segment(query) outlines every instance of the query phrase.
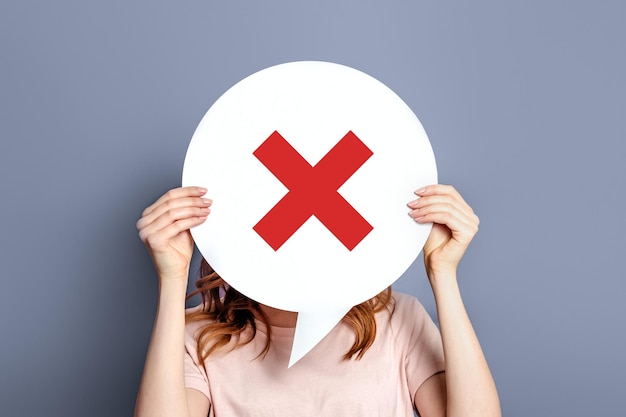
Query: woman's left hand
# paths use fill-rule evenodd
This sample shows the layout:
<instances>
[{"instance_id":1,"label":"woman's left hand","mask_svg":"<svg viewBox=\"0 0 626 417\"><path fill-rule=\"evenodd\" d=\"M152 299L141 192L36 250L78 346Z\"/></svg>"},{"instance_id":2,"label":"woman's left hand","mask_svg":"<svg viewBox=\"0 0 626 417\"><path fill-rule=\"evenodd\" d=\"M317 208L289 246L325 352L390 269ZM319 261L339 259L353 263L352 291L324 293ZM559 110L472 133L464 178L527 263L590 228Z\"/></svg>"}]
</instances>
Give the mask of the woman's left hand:
<instances>
[{"instance_id":1,"label":"woman's left hand","mask_svg":"<svg viewBox=\"0 0 626 417\"><path fill-rule=\"evenodd\" d=\"M412 210L408 213L417 223L433 223L433 227L423 250L427 273L430 279L441 273L456 273L456 269L472 239L478 230L479 219L457 191L450 185L431 185L420 189L414 192L419 198L407 204Z\"/></svg>"}]
</instances>

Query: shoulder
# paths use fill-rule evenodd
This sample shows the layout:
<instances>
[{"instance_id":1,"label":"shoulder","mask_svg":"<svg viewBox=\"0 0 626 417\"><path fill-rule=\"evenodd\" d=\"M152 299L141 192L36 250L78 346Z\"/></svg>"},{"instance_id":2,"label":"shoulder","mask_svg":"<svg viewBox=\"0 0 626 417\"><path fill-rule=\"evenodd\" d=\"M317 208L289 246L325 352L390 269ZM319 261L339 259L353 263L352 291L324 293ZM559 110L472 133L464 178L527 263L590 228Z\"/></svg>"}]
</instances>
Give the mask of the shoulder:
<instances>
[{"instance_id":1,"label":"shoulder","mask_svg":"<svg viewBox=\"0 0 626 417\"><path fill-rule=\"evenodd\" d=\"M394 303L392 313L389 324L396 337L412 339L417 338L426 330L436 329L433 320L417 298L411 295L397 292L393 292Z\"/></svg>"},{"instance_id":2,"label":"shoulder","mask_svg":"<svg viewBox=\"0 0 626 417\"><path fill-rule=\"evenodd\" d=\"M394 302L393 307L393 316L407 317L405 316L414 317L418 316L420 317L424 315L429 316L422 305L417 298L411 295L394 291L392 294Z\"/></svg>"},{"instance_id":3,"label":"shoulder","mask_svg":"<svg viewBox=\"0 0 626 417\"><path fill-rule=\"evenodd\" d=\"M201 314L203 311L203 305L201 304L196 306L188 308L185 311L186 320L185 329L185 345L189 351L193 351L195 353L197 342L204 327L213 321L208 318L203 318Z\"/></svg>"},{"instance_id":4,"label":"shoulder","mask_svg":"<svg viewBox=\"0 0 626 417\"><path fill-rule=\"evenodd\" d=\"M204 305L200 305L185 309L186 319L184 334L184 341L185 347L190 354L195 357L199 357L199 351L211 350L217 345L216 349L225 352L229 352L238 347L243 346L247 346L249 341L259 339L255 336L259 333L255 331L261 327L257 325L256 329L252 326L246 325L243 329L237 328L238 324L223 323L214 317L215 315L205 310ZM212 358L218 355L212 354Z\"/></svg>"},{"instance_id":5,"label":"shoulder","mask_svg":"<svg viewBox=\"0 0 626 417\"><path fill-rule=\"evenodd\" d=\"M199 303L199 305L191 307L185 309L186 326L186 330L195 329L211 322L211 320L202 316L206 316L206 314L201 314L204 312L203 305Z\"/></svg>"}]
</instances>

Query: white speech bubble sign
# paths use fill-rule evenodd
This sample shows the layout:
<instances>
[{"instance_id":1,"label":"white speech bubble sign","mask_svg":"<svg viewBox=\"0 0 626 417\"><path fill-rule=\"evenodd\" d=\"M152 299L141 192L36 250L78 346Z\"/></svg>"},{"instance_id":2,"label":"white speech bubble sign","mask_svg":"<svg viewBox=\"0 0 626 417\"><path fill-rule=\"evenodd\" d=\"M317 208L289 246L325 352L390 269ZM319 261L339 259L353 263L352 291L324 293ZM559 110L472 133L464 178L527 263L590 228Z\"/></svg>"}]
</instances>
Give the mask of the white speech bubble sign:
<instances>
[{"instance_id":1,"label":"white speech bubble sign","mask_svg":"<svg viewBox=\"0 0 626 417\"><path fill-rule=\"evenodd\" d=\"M409 217L406 203L415 198L414 189L437 182L436 162L429 140L418 118L394 92L373 77L349 67L328 62L304 61L277 65L252 74L229 89L209 109L196 129L189 146L183 168L183 186L202 186L209 190L207 196L213 199L212 211L205 223L192 229L192 235L200 251L219 275L240 292L261 303L278 309L299 312L289 366L294 364L317 344L343 317L352 307L371 298L389 286L406 271L420 253L432 226L418 224ZM347 133L352 132L372 153L338 189L338 194L373 228L350 249L331 230L322 223L314 212L276 251L254 228L287 194L292 193L254 153L276 131L313 168ZM278 171L296 172L294 160L270 149L266 156ZM354 165L353 155L358 153L355 144L348 152L343 163L340 157L335 158L335 168ZM329 184L334 178L315 178L316 174L309 173L307 186L314 188L320 183ZM353 216L340 219L344 232L358 228ZM335 197L331 213L344 206ZM273 223L277 230L286 225Z\"/></svg>"}]
</instances>

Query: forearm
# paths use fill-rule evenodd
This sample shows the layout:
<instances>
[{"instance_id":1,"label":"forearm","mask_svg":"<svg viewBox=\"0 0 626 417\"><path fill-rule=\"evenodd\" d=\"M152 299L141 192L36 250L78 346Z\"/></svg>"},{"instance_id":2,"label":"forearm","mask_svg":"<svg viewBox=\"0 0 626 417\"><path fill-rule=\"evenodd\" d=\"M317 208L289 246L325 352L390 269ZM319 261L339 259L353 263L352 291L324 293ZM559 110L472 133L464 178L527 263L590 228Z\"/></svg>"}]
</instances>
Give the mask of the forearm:
<instances>
[{"instance_id":1,"label":"forearm","mask_svg":"<svg viewBox=\"0 0 626 417\"><path fill-rule=\"evenodd\" d=\"M447 411L447 417L464 416L497 417L502 416L496 387L478 340L464 306L459 289L455 272L448 272L429 277L435 297L446 362Z\"/></svg>"},{"instance_id":2,"label":"forearm","mask_svg":"<svg viewBox=\"0 0 626 417\"><path fill-rule=\"evenodd\" d=\"M148 350L135 410L135 417L148 416L188 417L189 413L184 382L184 342L186 278L173 280L162 279L159 294L158 306L152 334Z\"/></svg>"}]
</instances>

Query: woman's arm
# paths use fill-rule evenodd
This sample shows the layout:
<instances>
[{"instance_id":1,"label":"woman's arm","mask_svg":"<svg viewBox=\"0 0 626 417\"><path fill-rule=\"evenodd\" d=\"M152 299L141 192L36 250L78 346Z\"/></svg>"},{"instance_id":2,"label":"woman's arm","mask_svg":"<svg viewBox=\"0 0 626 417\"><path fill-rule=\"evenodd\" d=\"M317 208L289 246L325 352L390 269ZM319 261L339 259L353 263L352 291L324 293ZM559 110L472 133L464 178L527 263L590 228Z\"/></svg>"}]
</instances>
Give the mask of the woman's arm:
<instances>
[{"instance_id":1,"label":"woman's arm","mask_svg":"<svg viewBox=\"0 0 626 417\"><path fill-rule=\"evenodd\" d=\"M146 246L153 260L159 279L159 295L157 311L135 408L135 416L159 416L178 417L207 416L209 409L209 400L199 392L184 387L184 354L185 300L189 267L193 248L193 241L189 232L189 228L204 222L209 214L211 201L202 197L207 190L196 187L187 187L171 190L144 211L141 218L137 223L140 238Z\"/></svg>"},{"instance_id":2,"label":"woman's arm","mask_svg":"<svg viewBox=\"0 0 626 417\"><path fill-rule=\"evenodd\" d=\"M497 390L478 340L463 304L456 276L457 267L470 242L478 229L478 218L456 190L451 186L433 185L415 191L419 198L409 204L411 216L419 223L433 223L433 228L424 248L424 257L426 269L436 302L446 364L446 372L435 375L422 384L415 395L415 403L422 417L452 417L461 416L500 417L501 413Z\"/></svg>"}]
</instances>

